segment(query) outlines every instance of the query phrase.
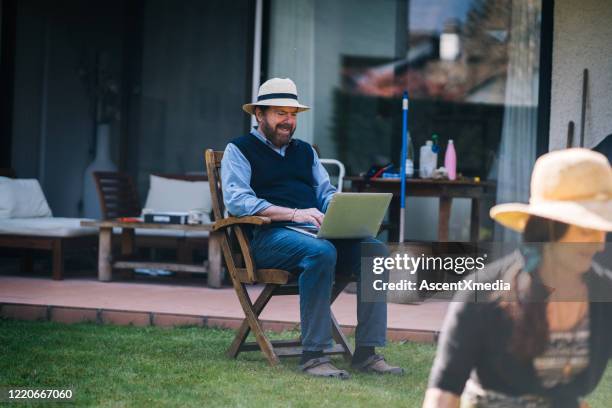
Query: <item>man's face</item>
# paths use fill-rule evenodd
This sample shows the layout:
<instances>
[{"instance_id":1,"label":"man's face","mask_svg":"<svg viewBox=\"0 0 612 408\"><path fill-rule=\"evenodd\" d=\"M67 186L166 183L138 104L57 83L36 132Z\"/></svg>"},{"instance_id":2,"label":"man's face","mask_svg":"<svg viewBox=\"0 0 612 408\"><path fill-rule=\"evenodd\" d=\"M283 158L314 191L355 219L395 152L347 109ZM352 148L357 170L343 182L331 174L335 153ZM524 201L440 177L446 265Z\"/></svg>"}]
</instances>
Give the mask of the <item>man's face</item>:
<instances>
[{"instance_id":1,"label":"man's face","mask_svg":"<svg viewBox=\"0 0 612 408\"><path fill-rule=\"evenodd\" d=\"M259 126L258 130L269 140L276 146L280 147L288 144L295 131L297 122L297 113L298 109L293 107L282 107L272 106L265 110L265 112L260 109L256 109L256 115Z\"/></svg>"}]
</instances>

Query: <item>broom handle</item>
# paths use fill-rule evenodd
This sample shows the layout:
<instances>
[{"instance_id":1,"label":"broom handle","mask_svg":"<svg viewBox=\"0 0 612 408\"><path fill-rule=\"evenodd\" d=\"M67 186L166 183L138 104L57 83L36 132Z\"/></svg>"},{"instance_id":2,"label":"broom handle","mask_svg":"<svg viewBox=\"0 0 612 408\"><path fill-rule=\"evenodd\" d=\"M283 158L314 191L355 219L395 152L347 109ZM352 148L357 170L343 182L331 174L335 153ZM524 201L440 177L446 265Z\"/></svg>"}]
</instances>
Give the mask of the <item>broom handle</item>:
<instances>
[{"instance_id":1,"label":"broom handle","mask_svg":"<svg viewBox=\"0 0 612 408\"><path fill-rule=\"evenodd\" d=\"M408 142L407 137L407 124L408 102L408 93L405 91L402 98L402 145L400 169L400 214L399 237L399 241L401 244L404 240L404 231L405 209L405 198L406 176L406 163Z\"/></svg>"}]
</instances>

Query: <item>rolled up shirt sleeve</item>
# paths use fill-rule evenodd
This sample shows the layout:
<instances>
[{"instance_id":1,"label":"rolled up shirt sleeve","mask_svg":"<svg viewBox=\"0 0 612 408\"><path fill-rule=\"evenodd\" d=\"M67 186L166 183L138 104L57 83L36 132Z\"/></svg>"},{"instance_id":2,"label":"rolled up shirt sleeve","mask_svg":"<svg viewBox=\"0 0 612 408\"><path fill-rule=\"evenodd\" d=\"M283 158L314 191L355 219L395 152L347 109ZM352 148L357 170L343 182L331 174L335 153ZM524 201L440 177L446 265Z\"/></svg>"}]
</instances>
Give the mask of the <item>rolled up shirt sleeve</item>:
<instances>
[{"instance_id":1,"label":"rolled up shirt sleeve","mask_svg":"<svg viewBox=\"0 0 612 408\"><path fill-rule=\"evenodd\" d=\"M242 216L255 215L273 205L266 200L258 198L253 190L250 186L251 172L250 164L246 158L234 143L229 143L225 149L223 158L221 164L221 177L223 189L223 199L226 209L234 216Z\"/></svg>"},{"instance_id":2,"label":"rolled up shirt sleeve","mask_svg":"<svg viewBox=\"0 0 612 408\"><path fill-rule=\"evenodd\" d=\"M314 156L313 165L313 177L318 207L323 213L325 213L333 195L337 192L337 189L331 184L329 175L320 161L315 150L313 149Z\"/></svg>"}]
</instances>

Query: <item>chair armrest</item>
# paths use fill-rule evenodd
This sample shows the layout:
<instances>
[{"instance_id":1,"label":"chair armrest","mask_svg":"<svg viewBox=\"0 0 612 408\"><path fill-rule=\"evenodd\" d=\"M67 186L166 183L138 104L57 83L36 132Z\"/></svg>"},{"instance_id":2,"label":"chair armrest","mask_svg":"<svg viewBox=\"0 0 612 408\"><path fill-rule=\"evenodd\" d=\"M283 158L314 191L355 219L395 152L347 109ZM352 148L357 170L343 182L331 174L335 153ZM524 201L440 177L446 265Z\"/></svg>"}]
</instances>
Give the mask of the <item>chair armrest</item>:
<instances>
[{"instance_id":1,"label":"chair armrest","mask_svg":"<svg viewBox=\"0 0 612 408\"><path fill-rule=\"evenodd\" d=\"M216 221L213 225L213 232L233 225L245 225L243 224L258 225L269 224L271 221L271 219L267 217L257 216L246 216L242 217L229 217Z\"/></svg>"}]
</instances>

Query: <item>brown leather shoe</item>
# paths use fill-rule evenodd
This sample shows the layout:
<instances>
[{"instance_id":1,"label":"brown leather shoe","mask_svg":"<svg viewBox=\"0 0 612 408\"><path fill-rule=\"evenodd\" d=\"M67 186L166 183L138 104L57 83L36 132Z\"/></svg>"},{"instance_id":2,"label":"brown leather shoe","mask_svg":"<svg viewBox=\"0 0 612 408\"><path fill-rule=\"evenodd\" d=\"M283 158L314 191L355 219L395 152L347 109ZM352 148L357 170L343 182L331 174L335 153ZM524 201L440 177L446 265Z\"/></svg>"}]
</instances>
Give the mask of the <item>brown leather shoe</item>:
<instances>
[{"instance_id":1,"label":"brown leather shoe","mask_svg":"<svg viewBox=\"0 0 612 408\"><path fill-rule=\"evenodd\" d=\"M334 366L331 362L330 357L321 357L308 360L307 362L299 366L300 370L309 375L320 377L336 378L344 380L349 379L350 377L349 373L344 370L339 369Z\"/></svg>"},{"instance_id":2,"label":"brown leather shoe","mask_svg":"<svg viewBox=\"0 0 612 408\"><path fill-rule=\"evenodd\" d=\"M400 367L392 366L387 363L382 355L374 354L362 362L356 364L352 364L352 367L362 372L370 373L383 374L404 375L404 370Z\"/></svg>"}]
</instances>

